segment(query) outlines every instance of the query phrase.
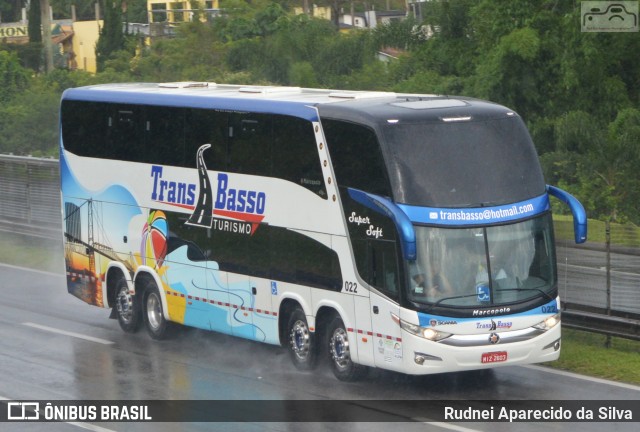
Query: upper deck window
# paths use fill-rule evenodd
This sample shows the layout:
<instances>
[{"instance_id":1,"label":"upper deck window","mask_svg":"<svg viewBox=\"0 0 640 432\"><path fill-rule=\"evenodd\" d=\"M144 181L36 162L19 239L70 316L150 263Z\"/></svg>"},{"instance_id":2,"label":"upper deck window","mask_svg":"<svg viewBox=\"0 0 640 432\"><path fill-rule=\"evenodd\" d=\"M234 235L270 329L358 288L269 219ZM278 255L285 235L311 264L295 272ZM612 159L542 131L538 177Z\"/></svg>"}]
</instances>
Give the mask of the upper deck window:
<instances>
[{"instance_id":1,"label":"upper deck window","mask_svg":"<svg viewBox=\"0 0 640 432\"><path fill-rule=\"evenodd\" d=\"M64 100L61 111L62 136L64 148L77 155L97 158L195 168L197 150L204 144L212 145L204 154L207 169L259 176L271 176L292 182L313 192L326 200L327 195L312 123L302 118L286 115L228 111L211 109Z\"/></svg>"},{"instance_id":2,"label":"upper deck window","mask_svg":"<svg viewBox=\"0 0 640 432\"><path fill-rule=\"evenodd\" d=\"M506 116L483 120L467 119L463 121L432 121L428 122L410 121L386 122L382 125L389 157L389 175L394 188L396 201L413 205L436 207L476 207L484 205L497 205L521 201L545 193L545 185L534 146L524 125L518 116Z\"/></svg>"},{"instance_id":3,"label":"upper deck window","mask_svg":"<svg viewBox=\"0 0 640 432\"><path fill-rule=\"evenodd\" d=\"M374 130L365 126L349 122L323 118L322 123L337 181L341 187L350 187L383 196L391 197L392 193L378 139Z\"/></svg>"}]
</instances>

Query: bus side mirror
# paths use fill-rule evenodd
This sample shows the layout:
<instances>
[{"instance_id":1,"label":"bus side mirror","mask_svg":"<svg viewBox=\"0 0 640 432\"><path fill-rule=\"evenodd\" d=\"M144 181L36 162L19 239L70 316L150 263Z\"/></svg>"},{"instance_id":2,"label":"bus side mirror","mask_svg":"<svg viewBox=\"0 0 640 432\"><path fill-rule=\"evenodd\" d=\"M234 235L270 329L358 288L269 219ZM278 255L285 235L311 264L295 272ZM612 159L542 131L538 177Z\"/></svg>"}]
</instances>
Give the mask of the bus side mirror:
<instances>
[{"instance_id":1,"label":"bus side mirror","mask_svg":"<svg viewBox=\"0 0 640 432\"><path fill-rule=\"evenodd\" d=\"M547 185L546 188L549 194L559 199L568 205L573 215L574 229L575 242L579 244L584 243L587 239L587 217L583 206L576 198L567 192L559 188L553 186Z\"/></svg>"},{"instance_id":2,"label":"bus side mirror","mask_svg":"<svg viewBox=\"0 0 640 432\"><path fill-rule=\"evenodd\" d=\"M353 188L348 188L348 193L353 200L376 212L387 216L393 223L398 233L401 245L403 256L405 260L414 261L416 258L416 237L414 228L411 221L404 211L389 199Z\"/></svg>"}]
</instances>

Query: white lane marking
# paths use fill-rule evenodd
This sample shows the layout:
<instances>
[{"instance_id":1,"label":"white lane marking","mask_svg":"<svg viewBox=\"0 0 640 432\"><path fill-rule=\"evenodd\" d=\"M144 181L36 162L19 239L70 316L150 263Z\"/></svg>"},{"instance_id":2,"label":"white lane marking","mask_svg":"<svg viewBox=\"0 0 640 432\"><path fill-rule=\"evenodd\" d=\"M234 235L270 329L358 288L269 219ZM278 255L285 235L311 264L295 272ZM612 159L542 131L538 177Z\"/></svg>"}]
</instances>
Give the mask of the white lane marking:
<instances>
[{"instance_id":1,"label":"white lane marking","mask_svg":"<svg viewBox=\"0 0 640 432\"><path fill-rule=\"evenodd\" d=\"M77 427L96 432L115 432L115 431L95 425L87 423L79 422L64 422L66 423ZM17 399L8 398L0 395L0 400L8 401L12 401Z\"/></svg>"},{"instance_id":2,"label":"white lane marking","mask_svg":"<svg viewBox=\"0 0 640 432\"><path fill-rule=\"evenodd\" d=\"M5 267L17 270L25 271L29 272L33 272L41 274L48 276L57 277L65 277L65 275L60 273L56 273L45 271L24 267L17 266L3 263L0 263L0 267Z\"/></svg>"},{"instance_id":3,"label":"white lane marking","mask_svg":"<svg viewBox=\"0 0 640 432\"><path fill-rule=\"evenodd\" d=\"M115 431L95 425L87 423L77 422L66 422L70 425L76 426L84 429L89 430L96 432L115 432Z\"/></svg>"},{"instance_id":4,"label":"white lane marking","mask_svg":"<svg viewBox=\"0 0 640 432\"><path fill-rule=\"evenodd\" d=\"M69 336L89 341L96 342L101 344L108 345L114 344L114 342L103 339L93 337L77 333L71 332L66 331L42 325L29 322L26 322L21 324L23 325L42 330L60 334Z\"/></svg>"},{"instance_id":5,"label":"white lane marking","mask_svg":"<svg viewBox=\"0 0 640 432\"><path fill-rule=\"evenodd\" d=\"M558 375L571 377L577 379L594 382L595 383L602 384L619 387L640 392L640 386L635 385L626 383L617 382L599 378L592 377L571 372L562 370L553 369L549 367L538 366L532 365L521 365L520 367L536 370Z\"/></svg>"},{"instance_id":6,"label":"white lane marking","mask_svg":"<svg viewBox=\"0 0 640 432\"><path fill-rule=\"evenodd\" d=\"M481 432L480 430L472 429L457 425L443 422L431 421L425 418L413 418L416 420L426 425L430 425L445 429L452 430L458 432Z\"/></svg>"}]
</instances>

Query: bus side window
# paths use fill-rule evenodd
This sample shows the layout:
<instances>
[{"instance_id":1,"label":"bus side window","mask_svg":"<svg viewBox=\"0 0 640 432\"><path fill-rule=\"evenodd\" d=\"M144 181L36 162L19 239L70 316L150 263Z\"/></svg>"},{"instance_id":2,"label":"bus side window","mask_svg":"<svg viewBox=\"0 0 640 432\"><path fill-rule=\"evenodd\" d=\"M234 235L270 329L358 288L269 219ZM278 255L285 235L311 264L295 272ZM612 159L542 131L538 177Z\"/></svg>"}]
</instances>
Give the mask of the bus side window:
<instances>
[{"instance_id":1,"label":"bus side window","mask_svg":"<svg viewBox=\"0 0 640 432\"><path fill-rule=\"evenodd\" d=\"M143 135L144 127L144 120L143 107L136 105L113 105L109 111L109 116L107 138L107 146L113 158L120 159L127 161L138 162L142 161L146 157L145 152Z\"/></svg>"},{"instance_id":2,"label":"bus side window","mask_svg":"<svg viewBox=\"0 0 640 432\"><path fill-rule=\"evenodd\" d=\"M271 116L256 114L235 114L229 114L228 131L228 171L251 175L266 176L271 175L271 146L273 140L271 122Z\"/></svg>"},{"instance_id":3,"label":"bus side window","mask_svg":"<svg viewBox=\"0 0 640 432\"><path fill-rule=\"evenodd\" d=\"M185 131L184 108L166 107L146 106L145 137L148 162L163 165L183 166L185 161L184 148L184 135ZM193 158L195 161L195 154Z\"/></svg>"},{"instance_id":4,"label":"bus side window","mask_svg":"<svg viewBox=\"0 0 640 432\"><path fill-rule=\"evenodd\" d=\"M186 126L185 131L185 167L193 168L196 167L196 156L199 148L206 143L212 146L205 151L203 155L207 169L214 171L227 171L228 117L228 113L214 110L196 109L187 109L185 113L185 122Z\"/></svg>"},{"instance_id":5,"label":"bus side window","mask_svg":"<svg viewBox=\"0 0 640 432\"><path fill-rule=\"evenodd\" d=\"M342 287L342 280L339 260L336 252L316 240L299 233L284 228L270 227L271 232L270 245L270 278L284 282L297 283L308 286L336 291L340 291Z\"/></svg>"},{"instance_id":6,"label":"bus side window","mask_svg":"<svg viewBox=\"0 0 640 432\"><path fill-rule=\"evenodd\" d=\"M284 116L273 116L273 130L274 134L273 147L273 177L290 181L313 192L322 198L327 199L327 194L317 149L315 136L312 123L296 117Z\"/></svg>"},{"instance_id":7,"label":"bus side window","mask_svg":"<svg viewBox=\"0 0 640 432\"><path fill-rule=\"evenodd\" d=\"M102 158L107 157L109 150L106 141L109 125L108 104L103 103L68 100L64 100L61 109L62 125L61 129L64 148L69 151L79 156L90 156Z\"/></svg>"},{"instance_id":8,"label":"bus side window","mask_svg":"<svg viewBox=\"0 0 640 432\"><path fill-rule=\"evenodd\" d=\"M374 130L364 126L339 120L323 119L322 122L337 183L342 187L349 187L388 197L392 196L391 186L386 174L386 169L380 145Z\"/></svg>"},{"instance_id":9,"label":"bus side window","mask_svg":"<svg viewBox=\"0 0 640 432\"><path fill-rule=\"evenodd\" d=\"M395 241L365 240L354 239L353 244L356 263L360 276L368 283L394 300L398 300L399 286L399 268L397 259L398 253Z\"/></svg>"},{"instance_id":10,"label":"bus side window","mask_svg":"<svg viewBox=\"0 0 640 432\"><path fill-rule=\"evenodd\" d=\"M398 300L398 271L397 258L398 254L395 242L387 241L371 241L371 258L372 268L371 270L372 284L377 287L391 298Z\"/></svg>"}]
</instances>

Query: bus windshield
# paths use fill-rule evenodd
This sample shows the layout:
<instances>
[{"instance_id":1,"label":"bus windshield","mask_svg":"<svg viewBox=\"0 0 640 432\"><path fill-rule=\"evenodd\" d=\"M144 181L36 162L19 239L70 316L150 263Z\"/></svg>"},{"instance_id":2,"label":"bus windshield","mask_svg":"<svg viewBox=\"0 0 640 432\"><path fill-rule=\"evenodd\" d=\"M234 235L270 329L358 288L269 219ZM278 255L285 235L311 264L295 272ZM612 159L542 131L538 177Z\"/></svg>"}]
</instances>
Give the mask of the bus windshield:
<instances>
[{"instance_id":1,"label":"bus windshield","mask_svg":"<svg viewBox=\"0 0 640 432\"><path fill-rule=\"evenodd\" d=\"M541 296L553 298L557 283L556 266L551 216L547 213L539 217L508 225L468 228L448 228L416 226L417 259L408 266L411 278L408 299L417 304L436 304L443 307L468 306L479 307L510 304L533 299Z\"/></svg>"}]
</instances>

